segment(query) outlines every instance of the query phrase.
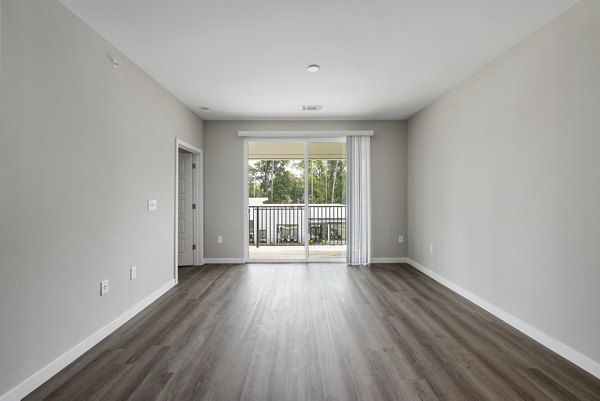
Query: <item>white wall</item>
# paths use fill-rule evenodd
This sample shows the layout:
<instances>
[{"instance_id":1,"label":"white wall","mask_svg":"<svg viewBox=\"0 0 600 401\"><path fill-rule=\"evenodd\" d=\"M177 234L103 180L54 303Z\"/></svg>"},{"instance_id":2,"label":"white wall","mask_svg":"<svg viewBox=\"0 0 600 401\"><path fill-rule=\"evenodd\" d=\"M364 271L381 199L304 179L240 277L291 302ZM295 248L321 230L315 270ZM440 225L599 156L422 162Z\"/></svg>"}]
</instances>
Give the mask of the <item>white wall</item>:
<instances>
[{"instance_id":1,"label":"white wall","mask_svg":"<svg viewBox=\"0 0 600 401\"><path fill-rule=\"evenodd\" d=\"M600 290L600 133L600 1L582 1L538 32L499 58L409 121L408 172L409 257L440 275L594 360L600 362ZM428 253L428 243L434 243L435 253Z\"/></svg>"},{"instance_id":2,"label":"white wall","mask_svg":"<svg viewBox=\"0 0 600 401\"><path fill-rule=\"evenodd\" d=\"M244 257L244 248L247 237L244 231L243 208L244 192L242 168L243 162L243 138L238 137L238 130L374 130L375 133L371 140L372 202L373 249L372 256L376 258L398 258L406 256L405 244L398 243L398 236L406 234L406 123L401 121L205 121L205 258L240 259ZM221 234L224 238L223 244L217 244L217 238Z\"/></svg>"},{"instance_id":3,"label":"white wall","mask_svg":"<svg viewBox=\"0 0 600 401\"><path fill-rule=\"evenodd\" d=\"M174 139L176 135L197 146L202 146L202 121L141 70L134 65L55 0L3 0L1 14L0 185L0 396L169 281L173 277ZM99 297L100 280L110 279L110 294ZM159 210L150 214L146 209L146 199L158 199ZM129 281L128 274L130 265L137 265L137 280ZM118 71L111 66L110 55L120 58L122 66Z\"/></svg>"}]
</instances>

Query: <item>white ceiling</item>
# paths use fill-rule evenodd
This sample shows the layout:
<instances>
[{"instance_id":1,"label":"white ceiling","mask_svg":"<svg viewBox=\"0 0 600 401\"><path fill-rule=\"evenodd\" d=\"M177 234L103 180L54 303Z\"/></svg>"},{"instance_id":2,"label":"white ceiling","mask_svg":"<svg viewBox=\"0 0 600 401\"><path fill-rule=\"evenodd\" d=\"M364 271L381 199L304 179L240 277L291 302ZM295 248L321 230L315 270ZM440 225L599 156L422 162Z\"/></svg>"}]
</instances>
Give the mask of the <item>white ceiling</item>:
<instances>
[{"instance_id":1,"label":"white ceiling","mask_svg":"<svg viewBox=\"0 0 600 401\"><path fill-rule=\"evenodd\" d=\"M574 4L575 0L214 0L59 0L198 114L207 119L404 119L418 111ZM323 104L323 111L304 112L299 109L302 104ZM319 73L308 73L305 68L314 62L323 67ZM213 110L207 114L199 109L206 105Z\"/></svg>"}]
</instances>

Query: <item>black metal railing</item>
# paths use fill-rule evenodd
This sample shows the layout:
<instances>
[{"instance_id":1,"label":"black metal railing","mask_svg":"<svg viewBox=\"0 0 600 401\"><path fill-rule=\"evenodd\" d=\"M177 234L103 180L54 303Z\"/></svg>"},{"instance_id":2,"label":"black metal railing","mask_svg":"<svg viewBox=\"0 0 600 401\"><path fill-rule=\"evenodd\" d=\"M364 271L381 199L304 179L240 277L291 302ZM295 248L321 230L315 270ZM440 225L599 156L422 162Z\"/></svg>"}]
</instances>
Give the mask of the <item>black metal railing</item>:
<instances>
[{"instance_id":1,"label":"black metal railing","mask_svg":"<svg viewBox=\"0 0 600 401\"><path fill-rule=\"evenodd\" d=\"M287 246L301 245L305 243L305 235L309 235L308 240L309 245L346 245L346 205L313 205L309 206L308 226L310 230L305 230L305 208L301 205L265 205L263 206L250 206L248 211L249 225L249 244L257 247L266 246L289 245Z\"/></svg>"}]
</instances>

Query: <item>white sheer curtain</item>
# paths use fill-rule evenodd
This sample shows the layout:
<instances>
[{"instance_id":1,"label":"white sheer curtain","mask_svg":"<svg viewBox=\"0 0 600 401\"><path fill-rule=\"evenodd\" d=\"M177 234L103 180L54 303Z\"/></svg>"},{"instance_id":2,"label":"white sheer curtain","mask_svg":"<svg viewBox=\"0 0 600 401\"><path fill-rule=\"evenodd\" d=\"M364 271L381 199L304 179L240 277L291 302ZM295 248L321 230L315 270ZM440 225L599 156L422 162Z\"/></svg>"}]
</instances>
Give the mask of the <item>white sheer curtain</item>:
<instances>
[{"instance_id":1,"label":"white sheer curtain","mask_svg":"<svg viewBox=\"0 0 600 401\"><path fill-rule=\"evenodd\" d=\"M347 143L347 221L347 263L353 265L366 264L370 263L371 253L371 228L370 223L371 205L370 182L370 136L347 136Z\"/></svg>"}]
</instances>

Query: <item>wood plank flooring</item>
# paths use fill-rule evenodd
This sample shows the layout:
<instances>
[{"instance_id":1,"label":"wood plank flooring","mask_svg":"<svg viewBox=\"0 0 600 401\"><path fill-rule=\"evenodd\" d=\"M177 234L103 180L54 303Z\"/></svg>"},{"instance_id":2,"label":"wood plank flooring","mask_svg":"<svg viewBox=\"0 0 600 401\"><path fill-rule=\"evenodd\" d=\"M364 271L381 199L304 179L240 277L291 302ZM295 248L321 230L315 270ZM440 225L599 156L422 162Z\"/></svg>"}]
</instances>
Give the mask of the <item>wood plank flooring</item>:
<instances>
[{"instance_id":1,"label":"wood plank flooring","mask_svg":"<svg viewBox=\"0 0 600 401\"><path fill-rule=\"evenodd\" d=\"M180 269L180 284L27 397L27 400L390 400L600 400L600 381L409 266L401 264L375 264L369 267L351 267L340 264L250 264L246 265L213 265Z\"/></svg>"}]
</instances>

